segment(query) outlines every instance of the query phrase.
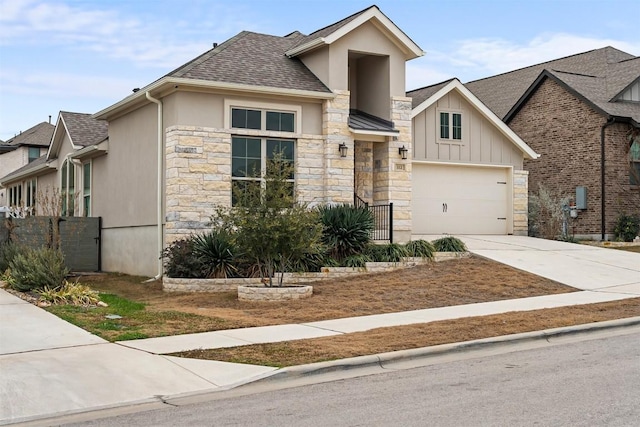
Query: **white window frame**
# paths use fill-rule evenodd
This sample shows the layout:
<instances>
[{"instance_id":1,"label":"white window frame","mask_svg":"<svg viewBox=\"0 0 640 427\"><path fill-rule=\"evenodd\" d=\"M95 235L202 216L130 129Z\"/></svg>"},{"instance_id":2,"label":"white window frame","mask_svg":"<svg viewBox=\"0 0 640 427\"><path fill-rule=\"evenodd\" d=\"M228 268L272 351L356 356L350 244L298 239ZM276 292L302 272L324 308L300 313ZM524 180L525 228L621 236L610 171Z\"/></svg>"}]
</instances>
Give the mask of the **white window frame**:
<instances>
[{"instance_id":1,"label":"white window frame","mask_svg":"<svg viewBox=\"0 0 640 427\"><path fill-rule=\"evenodd\" d=\"M76 194L77 172L75 163L70 159L65 159L62 164L61 168L60 181L61 210L61 216L75 216L77 207L76 198ZM63 172L65 172L65 164L66 166L66 174L65 179L66 185L63 185ZM73 167L73 179L70 179L70 171ZM72 201L71 212L69 209L70 204L69 203L70 199ZM68 186L72 180L73 182L73 187ZM74 189L73 190L70 195L70 188Z\"/></svg>"},{"instance_id":2,"label":"white window frame","mask_svg":"<svg viewBox=\"0 0 640 427\"><path fill-rule=\"evenodd\" d=\"M270 135L288 135L281 138L291 138L291 135L302 135L302 107L298 105L275 103L266 103L252 101L232 99L225 99L224 104L224 128L232 130L234 134L245 134L256 135L266 133ZM231 123L231 113L233 108L240 109L257 110L261 111L261 129L232 128ZM266 115L267 111L273 112L290 113L294 113L294 132L276 131L266 130Z\"/></svg>"},{"instance_id":3,"label":"white window frame","mask_svg":"<svg viewBox=\"0 0 640 427\"><path fill-rule=\"evenodd\" d=\"M33 178L25 182L25 208L27 215L36 215L37 190L37 178Z\"/></svg>"},{"instance_id":4,"label":"white window frame","mask_svg":"<svg viewBox=\"0 0 640 427\"><path fill-rule=\"evenodd\" d=\"M81 170L82 171L81 175L79 188L83 189L82 190L81 200L79 214L80 216L87 217L91 215L92 209L92 199L93 177L93 167L92 160L82 163ZM89 180L88 193L85 193L85 169L88 165L89 171ZM88 209L88 213L85 207L85 199L89 198Z\"/></svg>"},{"instance_id":5,"label":"white window frame","mask_svg":"<svg viewBox=\"0 0 640 427\"><path fill-rule=\"evenodd\" d=\"M436 109L436 140L438 143L455 144L459 144L461 145L466 143L467 133L468 126L465 126L466 116L463 111L454 109ZM449 117L448 128L449 134L449 138L441 138L441 113L446 113ZM453 117L454 113L460 115L460 125L461 139L453 139Z\"/></svg>"}]
</instances>

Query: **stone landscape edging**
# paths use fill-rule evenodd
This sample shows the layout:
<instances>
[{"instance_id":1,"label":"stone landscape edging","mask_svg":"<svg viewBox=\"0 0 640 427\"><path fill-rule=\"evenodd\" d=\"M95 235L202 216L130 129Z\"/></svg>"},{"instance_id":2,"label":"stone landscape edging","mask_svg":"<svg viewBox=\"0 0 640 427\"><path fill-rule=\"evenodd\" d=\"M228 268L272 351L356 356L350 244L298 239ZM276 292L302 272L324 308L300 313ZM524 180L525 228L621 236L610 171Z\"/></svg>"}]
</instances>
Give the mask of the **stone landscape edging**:
<instances>
[{"instance_id":1,"label":"stone landscape edging","mask_svg":"<svg viewBox=\"0 0 640 427\"><path fill-rule=\"evenodd\" d=\"M363 268L341 267L322 267L320 272L290 273L284 273L283 280L283 285L294 285L358 275L385 272L414 266L430 262L430 260L421 258L405 258L400 262L367 262ZM260 278L195 279L189 278L172 278L164 276L162 280L163 290L167 292L232 292L237 291L238 287L250 285L259 286L263 284ZM468 252L459 253L447 252L436 252L433 260L437 262L471 256Z\"/></svg>"}]
</instances>

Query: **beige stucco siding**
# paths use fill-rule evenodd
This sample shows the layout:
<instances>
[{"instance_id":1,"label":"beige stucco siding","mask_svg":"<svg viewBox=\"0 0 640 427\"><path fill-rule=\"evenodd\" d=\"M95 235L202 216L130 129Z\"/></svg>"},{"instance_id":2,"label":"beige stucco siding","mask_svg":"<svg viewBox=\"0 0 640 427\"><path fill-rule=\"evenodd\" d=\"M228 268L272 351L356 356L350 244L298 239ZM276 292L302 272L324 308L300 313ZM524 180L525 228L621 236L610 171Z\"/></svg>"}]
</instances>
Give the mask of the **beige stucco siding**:
<instances>
[{"instance_id":1,"label":"beige stucco siding","mask_svg":"<svg viewBox=\"0 0 640 427\"><path fill-rule=\"evenodd\" d=\"M157 112L155 104L151 104L109 122L109 151L105 160L95 160L93 171L93 216L103 216L103 228L130 226L156 225L157 179Z\"/></svg>"},{"instance_id":2,"label":"beige stucco siding","mask_svg":"<svg viewBox=\"0 0 640 427\"><path fill-rule=\"evenodd\" d=\"M302 131L298 134L322 134L322 103L301 102L283 97L252 97L178 91L163 98L165 129L174 126L189 126L222 129L228 128L223 117L231 111L225 111L225 103L241 107L283 110L289 109L294 110L301 109L302 115Z\"/></svg>"},{"instance_id":3,"label":"beige stucco siding","mask_svg":"<svg viewBox=\"0 0 640 427\"><path fill-rule=\"evenodd\" d=\"M124 272L128 274L152 277L157 274L157 260L160 255L157 250L157 230L155 226L149 226L145 227L107 228L102 230L102 270L110 272Z\"/></svg>"},{"instance_id":4,"label":"beige stucco siding","mask_svg":"<svg viewBox=\"0 0 640 427\"><path fill-rule=\"evenodd\" d=\"M327 87L331 87L330 74L330 59L329 46L325 46L308 53L307 53L300 57L301 60L305 65L310 70L317 76L319 80L323 82Z\"/></svg>"},{"instance_id":5,"label":"beige stucco siding","mask_svg":"<svg viewBox=\"0 0 640 427\"><path fill-rule=\"evenodd\" d=\"M36 215L45 215L53 213L51 208L58 209L60 208L56 206L57 202L54 202L54 195L57 195L59 190L60 184L57 170L52 169L48 173L38 176L36 185L37 191L37 201L36 206L37 208Z\"/></svg>"},{"instance_id":6,"label":"beige stucco siding","mask_svg":"<svg viewBox=\"0 0 640 427\"><path fill-rule=\"evenodd\" d=\"M414 160L421 160L481 164L509 165L519 170L523 167L523 154L513 143L456 91L451 91L413 119L413 138ZM439 135L439 111L447 111L457 113L462 113L462 140L440 140Z\"/></svg>"},{"instance_id":7,"label":"beige stucco siding","mask_svg":"<svg viewBox=\"0 0 640 427\"><path fill-rule=\"evenodd\" d=\"M389 79L390 85L388 93L380 94L388 99L393 96L405 96L405 57L401 50L384 34L371 23L367 22L335 42L329 46L329 88L333 90L348 90L348 51L385 56L389 56Z\"/></svg>"}]
</instances>

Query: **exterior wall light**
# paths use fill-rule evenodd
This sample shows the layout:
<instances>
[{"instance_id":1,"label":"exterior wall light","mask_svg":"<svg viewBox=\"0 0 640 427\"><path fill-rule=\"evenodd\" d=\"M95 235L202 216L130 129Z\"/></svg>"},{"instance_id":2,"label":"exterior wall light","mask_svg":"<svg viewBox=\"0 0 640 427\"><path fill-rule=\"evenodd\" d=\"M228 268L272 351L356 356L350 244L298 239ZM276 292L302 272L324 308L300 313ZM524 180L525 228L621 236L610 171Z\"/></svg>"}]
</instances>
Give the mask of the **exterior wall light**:
<instances>
[{"instance_id":1,"label":"exterior wall light","mask_svg":"<svg viewBox=\"0 0 640 427\"><path fill-rule=\"evenodd\" d=\"M400 149L399 147L399 155L401 156L402 160L406 160L407 158L408 149L403 145Z\"/></svg>"},{"instance_id":2,"label":"exterior wall light","mask_svg":"<svg viewBox=\"0 0 640 427\"><path fill-rule=\"evenodd\" d=\"M340 156L344 158L345 157L347 156L348 147L347 146L345 143L341 143L339 146L339 148Z\"/></svg>"}]
</instances>

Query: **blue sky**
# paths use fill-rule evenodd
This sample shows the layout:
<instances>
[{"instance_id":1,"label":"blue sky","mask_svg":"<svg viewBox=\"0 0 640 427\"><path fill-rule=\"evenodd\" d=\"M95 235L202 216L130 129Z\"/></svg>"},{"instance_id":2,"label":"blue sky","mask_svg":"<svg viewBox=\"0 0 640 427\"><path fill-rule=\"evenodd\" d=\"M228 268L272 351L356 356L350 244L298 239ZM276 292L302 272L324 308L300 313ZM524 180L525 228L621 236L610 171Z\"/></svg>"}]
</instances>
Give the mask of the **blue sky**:
<instances>
[{"instance_id":1,"label":"blue sky","mask_svg":"<svg viewBox=\"0 0 640 427\"><path fill-rule=\"evenodd\" d=\"M371 5L373 0L88 0L0 0L0 139L6 140L51 116L54 123L60 110L94 113L122 99L136 87L142 87L210 48L213 42L221 42L244 30L283 36L295 30L308 34ZM456 76L465 82L545 61L609 45L639 56L638 0L467 0L378 0L375 4L427 53L423 57L409 62L407 68L407 90L425 86Z\"/></svg>"}]
</instances>

